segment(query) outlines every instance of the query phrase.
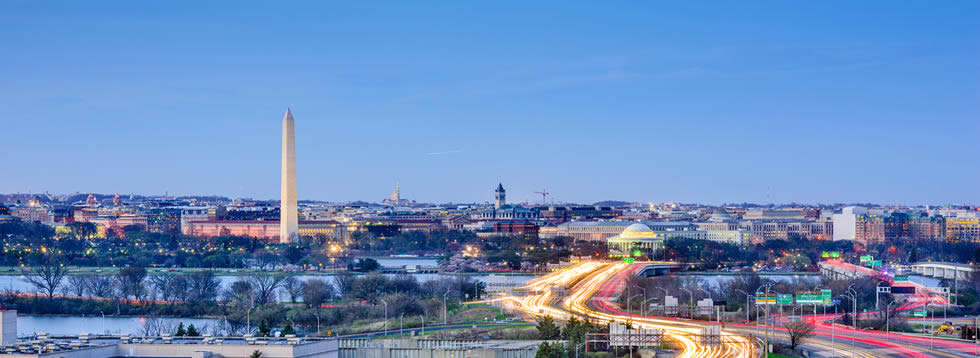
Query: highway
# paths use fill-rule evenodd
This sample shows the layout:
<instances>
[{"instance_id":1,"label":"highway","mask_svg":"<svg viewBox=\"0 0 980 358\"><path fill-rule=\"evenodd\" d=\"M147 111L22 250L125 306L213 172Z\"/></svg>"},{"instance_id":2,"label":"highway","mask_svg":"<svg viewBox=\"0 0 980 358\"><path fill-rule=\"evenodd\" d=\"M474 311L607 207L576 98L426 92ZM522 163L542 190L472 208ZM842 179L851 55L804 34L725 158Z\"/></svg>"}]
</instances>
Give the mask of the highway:
<instances>
[{"instance_id":1,"label":"highway","mask_svg":"<svg viewBox=\"0 0 980 358\"><path fill-rule=\"evenodd\" d=\"M572 317L603 322L633 322L634 326L663 330L664 336L674 343L679 352L679 357L756 357L762 352L750 336L762 337L765 329L754 324L723 322L722 345L701 346L697 338L703 327L720 323L636 314L623 311L615 299L622 291L626 279L644 266L610 262L585 262L528 282L522 288L527 294L520 296L505 296L494 299L507 309L538 317L550 316L558 320L567 320ZM906 334L856 330L846 326L829 324L834 315L802 315L803 319L815 325L814 335L801 346L822 357L973 357L977 348L972 342L952 341ZM911 310L929 304L944 304L946 298L923 289L893 310ZM785 315L773 314L771 318L770 334L775 336L774 340L789 341L781 325L788 319ZM864 319L880 312L869 312L858 317Z\"/></svg>"}]
</instances>

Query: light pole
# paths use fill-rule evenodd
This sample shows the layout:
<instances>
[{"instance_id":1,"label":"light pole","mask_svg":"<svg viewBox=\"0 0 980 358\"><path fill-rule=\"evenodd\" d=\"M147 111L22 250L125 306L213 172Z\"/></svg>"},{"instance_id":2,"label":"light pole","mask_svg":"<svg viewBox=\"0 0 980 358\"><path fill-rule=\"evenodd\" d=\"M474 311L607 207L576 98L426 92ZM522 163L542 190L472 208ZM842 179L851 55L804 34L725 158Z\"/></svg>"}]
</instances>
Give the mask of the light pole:
<instances>
[{"instance_id":1,"label":"light pole","mask_svg":"<svg viewBox=\"0 0 980 358\"><path fill-rule=\"evenodd\" d=\"M102 334L105 334L105 315L103 311L100 311L100 312L102 316Z\"/></svg>"},{"instance_id":2,"label":"light pole","mask_svg":"<svg viewBox=\"0 0 980 358\"><path fill-rule=\"evenodd\" d=\"M889 339L889 319L891 306L897 303L896 301L893 301L886 306L885 314L886 322L886 341L890 340Z\"/></svg>"},{"instance_id":3,"label":"light pole","mask_svg":"<svg viewBox=\"0 0 980 358\"><path fill-rule=\"evenodd\" d=\"M741 293L745 295L746 297L746 304L744 308L745 308L746 314L746 323L748 323L750 319L749 313L750 307L750 295L746 292L740 289L736 289L736 291Z\"/></svg>"},{"instance_id":4,"label":"light pole","mask_svg":"<svg viewBox=\"0 0 980 358\"><path fill-rule=\"evenodd\" d=\"M321 329L320 322L320 307L317 307L316 311L315 312L315 316L317 320L317 334L319 337Z\"/></svg>"},{"instance_id":5,"label":"light pole","mask_svg":"<svg viewBox=\"0 0 980 358\"><path fill-rule=\"evenodd\" d=\"M654 297L650 297L643 300L643 306L641 307L643 316L647 316L649 314L648 309L648 302L655 299Z\"/></svg>"},{"instance_id":6,"label":"light pole","mask_svg":"<svg viewBox=\"0 0 980 358\"><path fill-rule=\"evenodd\" d=\"M664 292L664 297L663 301L664 311L663 313L666 317L666 297L668 296L668 292L667 289L660 287L654 287L661 290Z\"/></svg>"},{"instance_id":7,"label":"light pole","mask_svg":"<svg viewBox=\"0 0 980 358\"><path fill-rule=\"evenodd\" d=\"M680 290L682 290L688 293L689 295L689 304L688 309L690 317L693 318L693 296L694 298L693 293L691 290L684 288L680 288Z\"/></svg>"},{"instance_id":8,"label":"light pole","mask_svg":"<svg viewBox=\"0 0 980 358\"><path fill-rule=\"evenodd\" d=\"M403 335L403 323L404 313L403 311L400 315L400 328L399 335Z\"/></svg>"},{"instance_id":9,"label":"light pole","mask_svg":"<svg viewBox=\"0 0 980 358\"><path fill-rule=\"evenodd\" d=\"M384 304L384 331L384 335L387 339L388 331L388 321L387 323L388 306L387 302L383 299L379 300Z\"/></svg>"},{"instance_id":10,"label":"light pole","mask_svg":"<svg viewBox=\"0 0 980 358\"><path fill-rule=\"evenodd\" d=\"M445 292L443 296L444 308L444 325L448 324L447 323L448 312L447 309L447 298L449 291Z\"/></svg>"},{"instance_id":11,"label":"light pole","mask_svg":"<svg viewBox=\"0 0 980 358\"><path fill-rule=\"evenodd\" d=\"M421 336L424 336L425 323L425 319L423 315L419 315L421 320Z\"/></svg>"}]
</instances>

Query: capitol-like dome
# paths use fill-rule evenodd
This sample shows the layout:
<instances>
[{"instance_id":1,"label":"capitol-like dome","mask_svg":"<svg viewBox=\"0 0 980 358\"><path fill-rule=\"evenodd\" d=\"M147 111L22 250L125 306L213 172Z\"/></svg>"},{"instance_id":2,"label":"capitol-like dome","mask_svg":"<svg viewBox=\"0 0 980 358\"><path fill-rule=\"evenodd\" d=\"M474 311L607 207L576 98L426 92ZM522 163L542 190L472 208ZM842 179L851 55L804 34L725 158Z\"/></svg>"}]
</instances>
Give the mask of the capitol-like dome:
<instances>
[{"instance_id":1,"label":"capitol-like dome","mask_svg":"<svg viewBox=\"0 0 980 358\"><path fill-rule=\"evenodd\" d=\"M624 229L623 233L647 233L652 232L652 229L648 226L644 224L640 223L636 223L629 226L625 229Z\"/></svg>"},{"instance_id":2,"label":"capitol-like dome","mask_svg":"<svg viewBox=\"0 0 980 358\"><path fill-rule=\"evenodd\" d=\"M722 209L716 209L713 213L709 219L709 221L714 222L726 222L734 219L726 210Z\"/></svg>"}]
</instances>

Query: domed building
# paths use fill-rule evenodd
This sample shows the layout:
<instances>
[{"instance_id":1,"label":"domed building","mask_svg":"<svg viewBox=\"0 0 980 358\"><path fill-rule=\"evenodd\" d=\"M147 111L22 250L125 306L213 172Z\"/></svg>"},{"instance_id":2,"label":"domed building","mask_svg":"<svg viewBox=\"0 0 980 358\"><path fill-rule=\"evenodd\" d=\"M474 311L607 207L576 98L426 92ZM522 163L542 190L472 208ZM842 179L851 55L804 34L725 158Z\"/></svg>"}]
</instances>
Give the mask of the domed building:
<instances>
[{"instance_id":1,"label":"domed building","mask_svg":"<svg viewBox=\"0 0 980 358\"><path fill-rule=\"evenodd\" d=\"M663 247L664 238L664 232L654 232L650 227L645 224L639 223L634 223L625 228L621 234L607 239L607 244L610 251L610 255L626 255L630 254L635 250L639 250L647 252L659 250Z\"/></svg>"}]
</instances>

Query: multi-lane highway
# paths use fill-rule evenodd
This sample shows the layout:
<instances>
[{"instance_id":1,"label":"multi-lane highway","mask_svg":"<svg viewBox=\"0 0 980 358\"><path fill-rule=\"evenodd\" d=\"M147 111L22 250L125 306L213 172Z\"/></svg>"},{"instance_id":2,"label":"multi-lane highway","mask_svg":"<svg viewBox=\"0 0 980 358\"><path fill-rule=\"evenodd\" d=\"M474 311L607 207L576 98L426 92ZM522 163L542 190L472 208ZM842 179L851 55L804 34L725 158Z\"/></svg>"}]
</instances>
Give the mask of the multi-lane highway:
<instances>
[{"instance_id":1,"label":"multi-lane highway","mask_svg":"<svg viewBox=\"0 0 980 358\"><path fill-rule=\"evenodd\" d=\"M636 314L623 310L613 299L621 294L627 278L642 268L642 264L629 264L606 262L585 262L528 282L522 289L526 294L519 296L505 296L497 299L506 308L534 316L550 316L561 321L576 317L604 322L631 322L637 327L663 330L664 335L680 350L680 357L757 357L761 350L754 337L763 337L763 326L743 323L723 323L721 345L702 346L697 338L703 327L720 323ZM840 325L831 325L832 315L804 315L804 319L815 324L814 335L803 346L818 356L875 357L972 357L977 348L972 343L937 339L912 335L856 330ZM927 304L944 304L945 298L923 289L894 310L907 310L921 307ZM786 316L772 315L770 332L777 340L788 341L783 326Z\"/></svg>"}]
</instances>

